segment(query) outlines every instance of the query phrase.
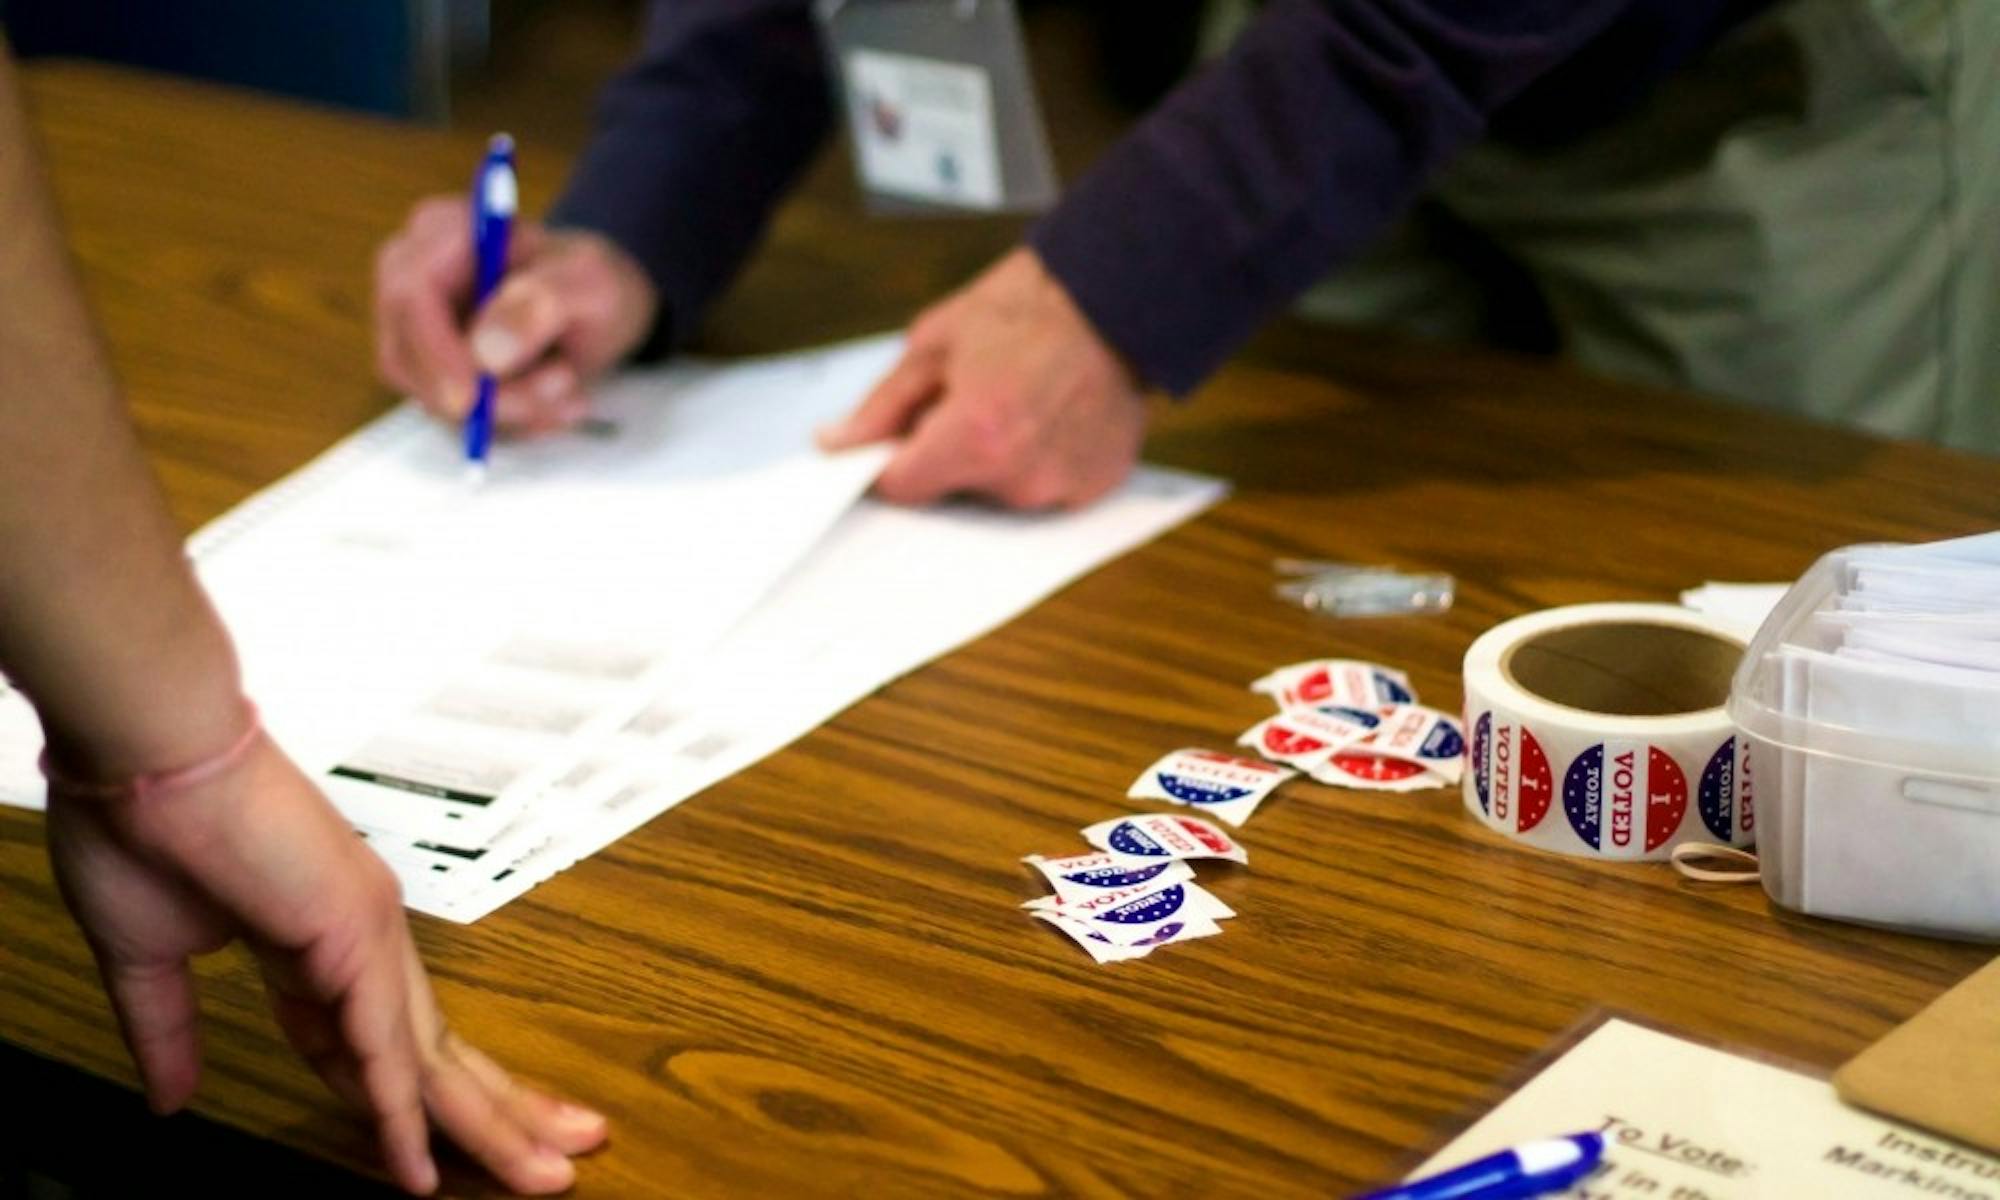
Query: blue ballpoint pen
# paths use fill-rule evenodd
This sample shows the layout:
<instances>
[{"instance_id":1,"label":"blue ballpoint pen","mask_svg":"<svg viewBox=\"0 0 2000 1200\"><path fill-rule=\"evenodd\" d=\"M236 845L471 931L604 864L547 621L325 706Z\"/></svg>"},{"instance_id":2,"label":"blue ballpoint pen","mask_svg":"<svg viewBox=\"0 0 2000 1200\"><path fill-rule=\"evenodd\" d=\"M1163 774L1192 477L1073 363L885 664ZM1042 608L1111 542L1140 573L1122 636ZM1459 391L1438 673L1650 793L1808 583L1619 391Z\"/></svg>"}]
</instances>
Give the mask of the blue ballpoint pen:
<instances>
[{"instance_id":1,"label":"blue ballpoint pen","mask_svg":"<svg viewBox=\"0 0 2000 1200\"><path fill-rule=\"evenodd\" d=\"M497 133L490 141L474 182L472 202L472 233L476 264L475 313L486 304L504 276L510 227L518 205L518 191L513 162L513 143L510 135ZM497 381L491 374L481 372L477 380L475 401L465 423L465 452L472 478L483 479L486 470L492 432Z\"/></svg>"},{"instance_id":2,"label":"blue ballpoint pen","mask_svg":"<svg viewBox=\"0 0 2000 1200\"><path fill-rule=\"evenodd\" d=\"M1360 1196L1353 1200L1508 1200L1544 1196L1570 1186L1592 1171L1604 1155L1603 1136L1593 1132L1531 1142L1428 1178Z\"/></svg>"}]
</instances>

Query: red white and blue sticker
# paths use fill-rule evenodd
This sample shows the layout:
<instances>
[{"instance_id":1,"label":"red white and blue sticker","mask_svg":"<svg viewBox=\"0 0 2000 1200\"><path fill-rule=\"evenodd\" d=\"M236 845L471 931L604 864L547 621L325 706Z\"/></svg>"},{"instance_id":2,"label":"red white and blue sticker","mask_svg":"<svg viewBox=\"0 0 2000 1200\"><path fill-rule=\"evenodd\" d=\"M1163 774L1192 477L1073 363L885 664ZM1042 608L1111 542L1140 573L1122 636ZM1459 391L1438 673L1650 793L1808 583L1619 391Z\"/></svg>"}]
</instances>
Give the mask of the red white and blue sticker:
<instances>
[{"instance_id":1,"label":"red white and blue sticker","mask_svg":"<svg viewBox=\"0 0 2000 1200\"><path fill-rule=\"evenodd\" d=\"M1213 936L1223 932L1222 926L1213 919L1199 917L1167 922L1130 944L1120 944L1085 922L1051 911L1031 911L1030 915L1058 929L1084 949L1100 964L1142 958L1161 945Z\"/></svg>"},{"instance_id":2,"label":"red white and blue sticker","mask_svg":"<svg viewBox=\"0 0 2000 1200\"><path fill-rule=\"evenodd\" d=\"M1482 812L1498 828L1518 835L1538 828L1553 806L1555 791L1553 772L1546 752L1535 734L1517 721L1489 710L1481 713L1474 722L1471 752L1472 785Z\"/></svg>"},{"instance_id":3,"label":"red white and blue sticker","mask_svg":"<svg viewBox=\"0 0 2000 1200\"><path fill-rule=\"evenodd\" d=\"M1753 744L1749 738L1737 738L1738 777L1737 782L1737 817L1736 826L1742 839L1742 844L1755 843L1757 811Z\"/></svg>"},{"instance_id":4,"label":"red white and blue sticker","mask_svg":"<svg viewBox=\"0 0 2000 1200\"><path fill-rule=\"evenodd\" d=\"M1417 705L1394 705L1381 710L1381 724L1366 740L1352 747L1350 752L1413 764L1438 777L1447 785L1456 784L1462 777L1466 744L1462 729L1457 719L1440 711Z\"/></svg>"},{"instance_id":5,"label":"red white and blue sticker","mask_svg":"<svg viewBox=\"0 0 2000 1200\"><path fill-rule=\"evenodd\" d=\"M1689 809L1689 780L1671 754L1648 743L1611 739L1584 749L1570 764L1562 784L1562 803L1571 828L1584 844L1610 858L1638 857L1662 848L1678 833Z\"/></svg>"},{"instance_id":6,"label":"red white and blue sticker","mask_svg":"<svg viewBox=\"0 0 2000 1200\"><path fill-rule=\"evenodd\" d=\"M1195 882L1189 881L1159 886L1119 889L1076 901L1066 901L1056 897L1042 897L1025 902L1022 907L1034 912L1052 913L1078 923L1118 946L1157 944L1174 936L1168 927L1198 920L1219 921L1236 916L1226 904Z\"/></svg>"},{"instance_id":7,"label":"red white and blue sticker","mask_svg":"<svg viewBox=\"0 0 2000 1200\"><path fill-rule=\"evenodd\" d=\"M1212 823L1197 818L1172 814L1143 814L1100 822L1083 830L1082 835L1090 844L1103 851L1137 860L1173 860L1214 859L1247 864L1247 851Z\"/></svg>"},{"instance_id":8,"label":"red white and blue sticker","mask_svg":"<svg viewBox=\"0 0 2000 1200\"><path fill-rule=\"evenodd\" d=\"M1170 859L1136 862L1129 858L1100 851L1057 858L1030 855L1023 859L1044 877L1060 899L1073 901L1120 889L1142 886L1157 887L1193 879L1194 872L1184 861Z\"/></svg>"},{"instance_id":9,"label":"red white and blue sticker","mask_svg":"<svg viewBox=\"0 0 2000 1200\"><path fill-rule=\"evenodd\" d=\"M1298 774L1293 770L1265 762L1194 748L1183 748L1165 756L1142 773L1127 792L1129 799L1162 801L1195 808L1240 827L1275 787Z\"/></svg>"},{"instance_id":10,"label":"red white and blue sticker","mask_svg":"<svg viewBox=\"0 0 2000 1200\"><path fill-rule=\"evenodd\" d=\"M1491 711L1481 712L1476 720L1470 720L1471 734L1468 750L1471 790L1476 797L1481 815L1490 819L1492 814L1492 795L1491 790L1494 720Z\"/></svg>"},{"instance_id":11,"label":"red white and blue sticker","mask_svg":"<svg viewBox=\"0 0 2000 1200\"><path fill-rule=\"evenodd\" d=\"M1414 704L1418 699L1405 673L1379 664L1356 660L1313 660L1281 667L1251 684L1251 690L1272 696L1282 710L1327 705L1371 709L1388 704Z\"/></svg>"},{"instance_id":12,"label":"red white and blue sticker","mask_svg":"<svg viewBox=\"0 0 2000 1200\"><path fill-rule=\"evenodd\" d=\"M1194 917L1184 921L1172 922L1159 928L1151 934L1132 944L1133 948L1151 948L1171 942L1179 942L1220 934L1223 930L1221 925L1214 920L1202 917Z\"/></svg>"},{"instance_id":13,"label":"red white and blue sticker","mask_svg":"<svg viewBox=\"0 0 2000 1200\"><path fill-rule=\"evenodd\" d=\"M1329 705L1285 712L1258 722L1238 738L1238 744L1252 749L1267 759L1309 771L1342 749L1366 738L1379 727L1382 718L1368 710Z\"/></svg>"},{"instance_id":14,"label":"red white and blue sticker","mask_svg":"<svg viewBox=\"0 0 2000 1200\"><path fill-rule=\"evenodd\" d=\"M1085 924L1051 911L1030 911L1029 915L1059 930L1088 952L1096 963L1101 964L1144 958L1153 947L1130 947L1117 944Z\"/></svg>"},{"instance_id":15,"label":"red white and blue sticker","mask_svg":"<svg viewBox=\"0 0 2000 1200\"><path fill-rule=\"evenodd\" d=\"M1314 768L1310 774L1317 781L1327 785L1367 791L1402 792L1429 790L1450 786L1447 780L1418 763L1372 754L1365 745L1335 754Z\"/></svg>"},{"instance_id":16,"label":"red white and blue sticker","mask_svg":"<svg viewBox=\"0 0 2000 1200\"><path fill-rule=\"evenodd\" d=\"M1733 736L1724 740L1707 760L1696 789L1696 808L1703 824L1712 836L1725 844L1741 847L1754 842L1755 810L1752 792L1748 741Z\"/></svg>"}]
</instances>

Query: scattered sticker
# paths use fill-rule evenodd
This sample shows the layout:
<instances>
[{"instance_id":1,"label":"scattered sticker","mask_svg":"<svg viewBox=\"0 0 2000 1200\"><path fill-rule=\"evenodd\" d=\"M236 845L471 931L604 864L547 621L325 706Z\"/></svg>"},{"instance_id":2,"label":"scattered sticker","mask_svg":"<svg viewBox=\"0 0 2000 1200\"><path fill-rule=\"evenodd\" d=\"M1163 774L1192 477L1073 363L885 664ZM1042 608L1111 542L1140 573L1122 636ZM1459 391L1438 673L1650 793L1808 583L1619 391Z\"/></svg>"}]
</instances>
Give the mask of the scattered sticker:
<instances>
[{"instance_id":1,"label":"scattered sticker","mask_svg":"<svg viewBox=\"0 0 2000 1200\"><path fill-rule=\"evenodd\" d=\"M1083 829L1082 835L1090 844L1101 850L1135 859L1216 859L1247 864L1247 852L1219 828L1201 819L1170 814L1145 814L1108 820Z\"/></svg>"},{"instance_id":2,"label":"scattered sticker","mask_svg":"<svg viewBox=\"0 0 2000 1200\"><path fill-rule=\"evenodd\" d=\"M1053 912L1045 911L1031 911L1029 915L1058 929L1088 952L1099 965L1145 957L1155 947L1151 946L1124 946L1113 943L1110 939L1081 923Z\"/></svg>"},{"instance_id":3,"label":"scattered sticker","mask_svg":"<svg viewBox=\"0 0 2000 1200\"><path fill-rule=\"evenodd\" d=\"M1418 698L1405 673L1376 663L1357 660L1333 659L1308 661L1281 667L1251 684L1251 690L1271 696L1282 709L1328 705L1371 709L1388 704L1415 704Z\"/></svg>"},{"instance_id":4,"label":"scattered sticker","mask_svg":"<svg viewBox=\"0 0 2000 1200\"><path fill-rule=\"evenodd\" d=\"M1171 941L1185 941L1222 934L1223 926L1215 920L1203 917L1195 917L1183 922L1173 922L1163 926L1147 937L1132 944L1131 948L1143 948L1149 951L1153 948Z\"/></svg>"},{"instance_id":5,"label":"scattered sticker","mask_svg":"<svg viewBox=\"0 0 2000 1200\"><path fill-rule=\"evenodd\" d=\"M1315 708L1295 709L1261 721L1238 737L1238 744L1251 748L1268 759L1309 771L1340 750L1369 736L1380 724L1380 717L1369 710L1328 705Z\"/></svg>"},{"instance_id":6,"label":"scattered sticker","mask_svg":"<svg viewBox=\"0 0 2000 1200\"><path fill-rule=\"evenodd\" d=\"M1163 860L1136 862L1130 858L1099 851L1056 858L1031 855L1022 860L1036 869L1049 883L1059 898L1078 899L1112 890L1140 885L1156 886L1193 879L1194 871L1181 860Z\"/></svg>"},{"instance_id":7,"label":"scattered sticker","mask_svg":"<svg viewBox=\"0 0 2000 1200\"><path fill-rule=\"evenodd\" d=\"M1129 799L1158 800L1194 807L1241 827L1272 790L1298 772L1266 762L1194 748L1183 748L1165 756L1144 771L1126 793Z\"/></svg>"},{"instance_id":8,"label":"scattered sticker","mask_svg":"<svg viewBox=\"0 0 2000 1200\"><path fill-rule=\"evenodd\" d=\"M1348 748L1352 753L1396 760L1416 765L1438 776L1447 784L1456 784L1462 779L1466 742L1459 720L1440 711L1417 705L1394 705L1380 710L1381 723L1371 736Z\"/></svg>"},{"instance_id":9,"label":"scattered sticker","mask_svg":"<svg viewBox=\"0 0 2000 1200\"><path fill-rule=\"evenodd\" d=\"M1311 773L1315 780L1328 785L1368 791L1405 792L1435 789L1450 786L1445 779L1417 763L1369 754L1360 749L1342 751L1315 767Z\"/></svg>"},{"instance_id":10,"label":"scattered sticker","mask_svg":"<svg viewBox=\"0 0 2000 1200\"><path fill-rule=\"evenodd\" d=\"M1032 912L1054 913L1078 923L1120 946L1160 943L1175 936L1167 927L1199 920L1218 921L1236 916L1221 900L1193 881L1157 887L1138 886L1068 903L1056 897L1043 897L1025 902L1022 906Z\"/></svg>"},{"instance_id":11,"label":"scattered sticker","mask_svg":"<svg viewBox=\"0 0 2000 1200\"><path fill-rule=\"evenodd\" d=\"M1167 922L1133 944L1121 945L1082 922L1052 911L1031 911L1030 915L1060 930L1085 949L1098 964L1142 958L1160 945L1219 935L1224 928L1212 918L1197 918Z\"/></svg>"}]
</instances>

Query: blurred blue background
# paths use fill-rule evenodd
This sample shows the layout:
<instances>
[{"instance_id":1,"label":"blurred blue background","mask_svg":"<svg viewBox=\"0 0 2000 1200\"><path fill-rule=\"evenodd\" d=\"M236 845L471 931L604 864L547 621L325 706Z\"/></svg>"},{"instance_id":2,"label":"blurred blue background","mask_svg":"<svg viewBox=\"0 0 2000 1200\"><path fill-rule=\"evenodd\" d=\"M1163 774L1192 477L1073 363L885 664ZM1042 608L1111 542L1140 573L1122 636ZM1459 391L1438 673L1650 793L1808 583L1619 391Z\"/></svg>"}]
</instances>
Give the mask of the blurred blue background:
<instances>
[{"instance_id":1,"label":"blurred blue background","mask_svg":"<svg viewBox=\"0 0 2000 1200\"><path fill-rule=\"evenodd\" d=\"M89 58L178 73L391 116L441 120L448 117L451 73L481 62L487 53L491 18L488 0L0 0L0 18L18 55L25 58L56 56Z\"/></svg>"}]
</instances>

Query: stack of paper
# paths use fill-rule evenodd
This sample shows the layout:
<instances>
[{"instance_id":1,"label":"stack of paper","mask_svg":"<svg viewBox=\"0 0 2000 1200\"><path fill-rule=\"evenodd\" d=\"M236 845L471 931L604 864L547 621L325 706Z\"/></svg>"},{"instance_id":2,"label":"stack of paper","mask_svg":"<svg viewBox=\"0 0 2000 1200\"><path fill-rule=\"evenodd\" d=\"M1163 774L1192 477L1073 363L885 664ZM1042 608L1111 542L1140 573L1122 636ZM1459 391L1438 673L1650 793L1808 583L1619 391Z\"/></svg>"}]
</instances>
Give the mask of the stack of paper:
<instances>
[{"instance_id":1,"label":"stack of paper","mask_svg":"<svg viewBox=\"0 0 2000 1200\"><path fill-rule=\"evenodd\" d=\"M884 447L825 457L812 447L812 430L849 410L896 357L898 342L887 339L729 366L687 364L627 378L600 392L591 424L570 436L505 446L483 488L467 486L453 436L408 407L390 414L195 535L189 549L238 643L249 684L273 733L397 870L413 908L471 921L687 797L776 750L894 677L1005 621L1069 580L1211 504L1223 490L1217 481L1143 468L1121 492L1083 514L1030 518L970 507L911 512L857 501L887 457ZM0 803L39 804L34 718L19 698L0 695Z\"/></svg>"}]
</instances>

